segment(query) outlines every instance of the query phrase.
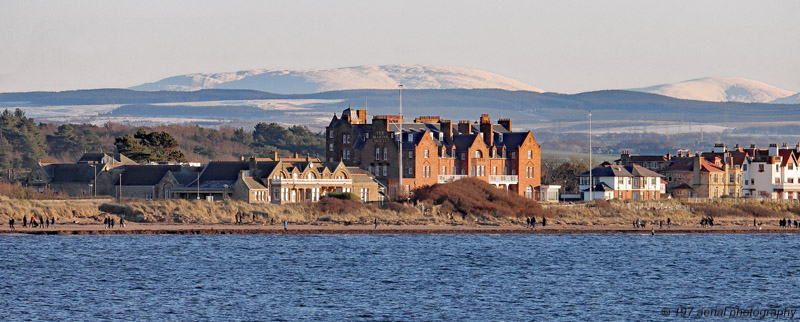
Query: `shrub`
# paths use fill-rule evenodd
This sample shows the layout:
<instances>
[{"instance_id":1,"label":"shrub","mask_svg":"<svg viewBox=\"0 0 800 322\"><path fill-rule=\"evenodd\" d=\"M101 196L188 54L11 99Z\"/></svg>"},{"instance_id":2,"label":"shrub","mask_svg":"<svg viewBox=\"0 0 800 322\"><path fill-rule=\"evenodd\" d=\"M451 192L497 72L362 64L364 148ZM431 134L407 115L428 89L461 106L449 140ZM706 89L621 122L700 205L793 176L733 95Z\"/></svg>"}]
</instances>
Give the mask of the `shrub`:
<instances>
[{"instance_id":1,"label":"shrub","mask_svg":"<svg viewBox=\"0 0 800 322\"><path fill-rule=\"evenodd\" d=\"M326 197L327 197L345 200L360 201L361 201L361 198L357 195L353 193L347 192L331 192L326 195Z\"/></svg>"},{"instance_id":2,"label":"shrub","mask_svg":"<svg viewBox=\"0 0 800 322\"><path fill-rule=\"evenodd\" d=\"M442 211L451 211L465 215L472 215L488 217L525 217L550 215L537 202L525 198L514 193L498 189L483 181L473 178L467 178L444 184L437 184L416 189L413 193L413 200L441 206Z\"/></svg>"}]
</instances>

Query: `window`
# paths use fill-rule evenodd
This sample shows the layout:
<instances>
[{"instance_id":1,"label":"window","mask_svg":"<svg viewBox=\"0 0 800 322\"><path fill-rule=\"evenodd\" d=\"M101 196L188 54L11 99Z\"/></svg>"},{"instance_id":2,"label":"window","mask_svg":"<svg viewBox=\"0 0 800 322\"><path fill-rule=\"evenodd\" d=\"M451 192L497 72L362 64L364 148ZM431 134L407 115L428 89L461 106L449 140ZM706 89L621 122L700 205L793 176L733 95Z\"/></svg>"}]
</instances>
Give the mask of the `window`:
<instances>
[{"instance_id":1,"label":"window","mask_svg":"<svg viewBox=\"0 0 800 322\"><path fill-rule=\"evenodd\" d=\"M424 158L429 158L429 150L425 149L427 150L424 150Z\"/></svg>"},{"instance_id":2,"label":"window","mask_svg":"<svg viewBox=\"0 0 800 322\"><path fill-rule=\"evenodd\" d=\"M475 158L482 158L482 152L480 150L476 150L475 153Z\"/></svg>"},{"instance_id":3,"label":"window","mask_svg":"<svg viewBox=\"0 0 800 322\"><path fill-rule=\"evenodd\" d=\"M408 158L411 159L413 158L413 151L408 151Z\"/></svg>"},{"instance_id":4,"label":"window","mask_svg":"<svg viewBox=\"0 0 800 322\"><path fill-rule=\"evenodd\" d=\"M532 151L528 151L528 159L532 159L533 156Z\"/></svg>"},{"instance_id":5,"label":"window","mask_svg":"<svg viewBox=\"0 0 800 322\"><path fill-rule=\"evenodd\" d=\"M516 169L512 169L511 172L512 175L516 175Z\"/></svg>"},{"instance_id":6,"label":"window","mask_svg":"<svg viewBox=\"0 0 800 322\"><path fill-rule=\"evenodd\" d=\"M502 150L502 158L506 158L506 151L504 150Z\"/></svg>"},{"instance_id":7,"label":"window","mask_svg":"<svg viewBox=\"0 0 800 322\"><path fill-rule=\"evenodd\" d=\"M382 172L383 176L387 176L388 167L387 165L383 165L383 167Z\"/></svg>"},{"instance_id":8,"label":"window","mask_svg":"<svg viewBox=\"0 0 800 322\"><path fill-rule=\"evenodd\" d=\"M327 137L332 138L334 137L334 132L333 130L329 130L329 136Z\"/></svg>"},{"instance_id":9,"label":"window","mask_svg":"<svg viewBox=\"0 0 800 322\"><path fill-rule=\"evenodd\" d=\"M442 166L442 175L446 175L446 166Z\"/></svg>"},{"instance_id":10,"label":"window","mask_svg":"<svg viewBox=\"0 0 800 322\"><path fill-rule=\"evenodd\" d=\"M512 159L516 159L516 152L511 152L511 157Z\"/></svg>"},{"instance_id":11,"label":"window","mask_svg":"<svg viewBox=\"0 0 800 322\"><path fill-rule=\"evenodd\" d=\"M475 176L476 174L476 166L473 165L471 168L470 176Z\"/></svg>"},{"instance_id":12,"label":"window","mask_svg":"<svg viewBox=\"0 0 800 322\"><path fill-rule=\"evenodd\" d=\"M729 183L734 183L735 181L735 176L734 174L730 174L729 177Z\"/></svg>"},{"instance_id":13,"label":"window","mask_svg":"<svg viewBox=\"0 0 800 322\"><path fill-rule=\"evenodd\" d=\"M369 139L370 135L370 132L366 132L365 134L365 138L368 139Z\"/></svg>"},{"instance_id":14,"label":"window","mask_svg":"<svg viewBox=\"0 0 800 322\"><path fill-rule=\"evenodd\" d=\"M372 174L373 174L373 167L374 166L370 165L368 167L368 172Z\"/></svg>"},{"instance_id":15,"label":"window","mask_svg":"<svg viewBox=\"0 0 800 322\"><path fill-rule=\"evenodd\" d=\"M413 173L413 168L411 167L410 166L407 170L407 174L410 175L414 174Z\"/></svg>"},{"instance_id":16,"label":"window","mask_svg":"<svg viewBox=\"0 0 800 322\"><path fill-rule=\"evenodd\" d=\"M467 159L466 158L466 153L464 152L463 151L460 155L460 159L463 160Z\"/></svg>"},{"instance_id":17,"label":"window","mask_svg":"<svg viewBox=\"0 0 800 322\"><path fill-rule=\"evenodd\" d=\"M743 164L742 166L742 170L745 171L747 171L747 164Z\"/></svg>"},{"instance_id":18,"label":"window","mask_svg":"<svg viewBox=\"0 0 800 322\"><path fill-rule=\"evenodd\" d=\"M384 160L388 160L388 148L384 147L383 150L383 158ZM376 161L377 159L377 151L376 153Z\"/></svg>"},{"instance_id":19,"label":"window","mask_svg":"<svg viewBox=\"0 0 800 322\"><path fill-rule=\"evenodd\" d=\"M380 148L376 148L375 153L375 160L379 160L380 152Z\"/></svg>"},{"instance_id":20,"label":"window","mask_svg":"<svg viewBox=\"0 0 800 322\"><path fill-rule=\"evenodd\" d=\"M494 166L493 169L493 175L497 175L497 168L498 170L497 166Z\"/></svg>"},{"instance_id":21,"label":"window","mask_svg":"<svg viewBox=\"0 0 800 322\"><path fill-rule=\"evenodd\" d=\"M333 152L334 148L334 145L333 144L329 144L329 151L332 152Z\"/></svg>"},{"instance_id":22,"label":"window","mask_svg":"<svg viewBox=\"0 0 800 322\"><path fill-rule=\"evenodd\" d=\"M791 164L788 164L788 170L793 170L793 164L789 163Z\"/></svg>"},{"instance_id":23,"label":"window","mask_svg":"<svg viewBox=\"0 0 800 322\"><path fill-rule=\"evenodd\" d=\"M764 172L764 164L759 164L759 168L758 172Z\"/></svg>"}]
</instances>

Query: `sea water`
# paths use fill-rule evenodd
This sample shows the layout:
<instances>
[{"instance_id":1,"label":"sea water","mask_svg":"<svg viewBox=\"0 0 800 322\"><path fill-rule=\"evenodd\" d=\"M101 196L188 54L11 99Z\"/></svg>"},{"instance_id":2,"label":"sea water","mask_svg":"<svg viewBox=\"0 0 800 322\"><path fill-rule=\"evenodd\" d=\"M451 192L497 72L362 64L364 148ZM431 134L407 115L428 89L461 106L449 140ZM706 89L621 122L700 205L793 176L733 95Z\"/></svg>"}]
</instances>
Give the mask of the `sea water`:
<instances>
[{"instance_id":1,"label":"sea water","mask_svg":"<svg viewBox=\"0 0 800 322\"><path fill-rule=\"evenodd\" d=\"M691 307L692 317L705 310L730 308L749 309L797 309L800 305L800 267L797 257L800 241L796 235L358 235L54 236L0 236L0 320L27 320L88 321L101 320L210 320L214 321L263 320L467 320L606 321L683 320ZM729 316L710 317L728 321Z\"/></svg>"}]
</instances>

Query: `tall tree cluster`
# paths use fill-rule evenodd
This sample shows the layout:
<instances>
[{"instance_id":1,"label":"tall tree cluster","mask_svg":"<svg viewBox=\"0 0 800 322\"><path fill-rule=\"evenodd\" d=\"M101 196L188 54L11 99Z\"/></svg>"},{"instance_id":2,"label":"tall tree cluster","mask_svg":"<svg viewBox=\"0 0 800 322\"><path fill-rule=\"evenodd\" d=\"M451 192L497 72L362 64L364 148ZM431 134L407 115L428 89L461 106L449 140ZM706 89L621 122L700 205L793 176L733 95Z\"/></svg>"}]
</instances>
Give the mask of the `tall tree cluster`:
<instances>
[{"instance_id":1,"label":"tall tree cluster","mask_svg":"<svg viewBox=\"0 0 800 322\"><path fill-rule=\"evenodd\" d=\"M24 111L17 109L13 112L5 109L0 115L0 170L13 169L31 169L37 166L40 159L46 156L46 146L44 138L41 135L33 119L26 117Z\"/></svg>"}]
</instances>

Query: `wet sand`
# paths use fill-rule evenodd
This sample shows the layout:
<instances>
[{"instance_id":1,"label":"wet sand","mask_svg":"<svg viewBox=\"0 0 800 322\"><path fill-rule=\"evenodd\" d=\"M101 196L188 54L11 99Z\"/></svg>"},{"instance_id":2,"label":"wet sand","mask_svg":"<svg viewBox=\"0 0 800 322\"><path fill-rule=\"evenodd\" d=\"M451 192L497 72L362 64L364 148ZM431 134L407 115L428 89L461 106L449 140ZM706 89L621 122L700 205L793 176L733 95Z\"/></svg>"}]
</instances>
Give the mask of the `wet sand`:
<instances>
[{"instance_id":1,"label":"wet sand","mask_svg":"<svg viewBox=\"0 0 800 322\"><path fill-rule=\"evenodd\" d=\"M242 225L222 224L170 224L148 223L126 223L126 227L104 228L103 224L57 224L55 228L20 228L13 230L6 226L0 230L0 234L65 235L186 235L215 234L292 234L296 235L319 234L641 234L645 235L654 234L800 234L800 229L782 229L778 227L764 227L755 230L752 226L719 226L711 227L689 226L677 226L651 229L651 227L637 229L629 226L603 226L599 225L587 226L560 226L552 225L545 227L538 226L534 229L517 226L478 226L456 225L380 225L376 228L372 225L299 225L289 224L285 231L282 225L271 225L249 224Z\"/></svg>"}]
</instances>

